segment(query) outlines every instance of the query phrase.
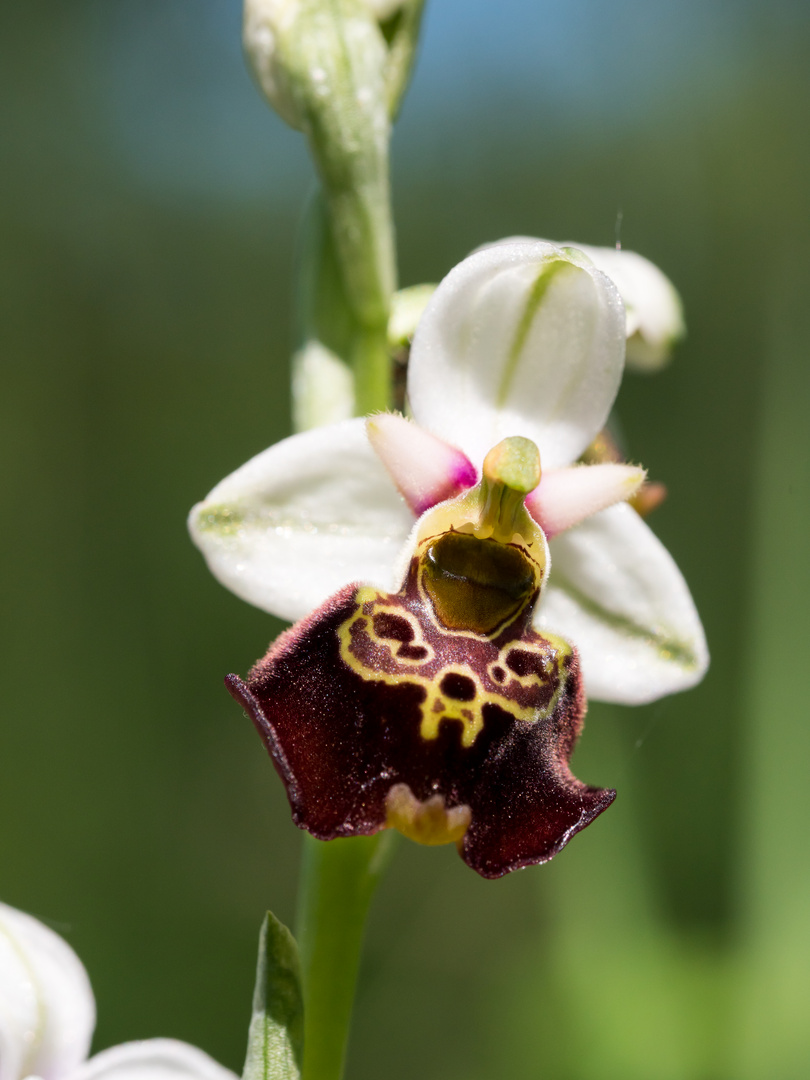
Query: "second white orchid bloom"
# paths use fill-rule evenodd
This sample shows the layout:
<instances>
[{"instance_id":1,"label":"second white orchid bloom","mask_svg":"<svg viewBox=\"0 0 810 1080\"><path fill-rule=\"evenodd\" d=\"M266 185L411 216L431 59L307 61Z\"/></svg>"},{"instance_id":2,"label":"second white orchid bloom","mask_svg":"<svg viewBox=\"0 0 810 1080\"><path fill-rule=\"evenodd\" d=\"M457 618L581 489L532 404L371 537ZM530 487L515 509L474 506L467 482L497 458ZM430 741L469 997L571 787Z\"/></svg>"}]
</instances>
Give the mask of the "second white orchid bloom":
<instances>
[{"instance_id":1,"label":"second white orchid bloom","mask_svg":"<svg viewBox=\"0 0 810 1080\"><path fill-rule=\"evenodd\" d=\"M593 699L638 704L696 684L705 672L708 656L701 624L685 582L668 552L625 500L637 490L645 473L635 466L575 464L605 424L621 380L625 347L625 311L616 285L581 252L540 241L514 241L494 245L470 255L440 283L419 324L411 350L407 389L414 422L392 415L352 420L290 437L258 455L219 484L191 513L190 530L216 578L245 600L286 619L299 620L349 583L361 582L392 593L399 587L415 542L414 524L421 513L477 483L486 454L504 439L522 435L539 447L543 476L525 505L549 538L551 569L534 612L534 627L571 641L579 650L586 691Z\"/></svg>"},{"instance_id":2,"label":"second white orchid bloom","mask_svg":"<svg viewBox=\"0 0 810 1080\"><path fill-rule=\"evenodd\" d=\"M193 1045L171 1039L149 1039L122 1044L103 1051L87 1059L95 1022L95 1004L88 976L79 958L62 938L33 917L0 902L0 1080L25 1080L28 1076L49 1080L237 1080L236 1076Z\"/></svg>"}]
</instances>

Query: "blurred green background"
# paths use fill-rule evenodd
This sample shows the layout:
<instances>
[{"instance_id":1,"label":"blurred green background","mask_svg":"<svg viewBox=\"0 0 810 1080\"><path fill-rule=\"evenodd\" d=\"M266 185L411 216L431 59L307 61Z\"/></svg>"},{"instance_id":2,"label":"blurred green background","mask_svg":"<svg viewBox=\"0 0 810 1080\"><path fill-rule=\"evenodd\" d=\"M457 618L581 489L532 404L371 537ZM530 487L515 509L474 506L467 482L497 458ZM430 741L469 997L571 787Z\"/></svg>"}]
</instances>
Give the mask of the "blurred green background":
<instances>
[{"instance_id":1,"label":"blurred green background","mask_svg":"<svg viewBox=\"0 0 810 1080\"><path fill-rule=\"evenodd\" d=\"M438 279L476 244L515 233L611 245L620 214L622 243L661 264L682 291L690 333L670 369L655 378L627 375L617 406L629 453L669 486L670 498L651 521L682 567L704 619L714 664L699 689L638 710L592 706L574 770L585 781L619 788L617 804L554 862L493 883L477 879L450 850L403 844L373 909L350 1055L350 1080L465 1080L599 1077L620 1080L789 1080L810 1076L810 733L805 702L810 638L808 408L809 404L810 7L804 2L586 0L429 0L422 54L394 142L394 182L402 284ZM241 63L237 0L44 0L0 8L0 80L6 105L0 153L0 332L2 336L2 728L0 732L0 896L63 932L88 967L99 1004L95 1047L162 1034L193 1041L238 1072L243 1058L258 929L265 906L292 921L300 840L268 757L220 682L226 671L245 672L281 625L233 597L211 579L184 532L187 508L235 466L289 432L288 377L293 239L311 176L303 143L263 106Z\"/></svg>"}]
</instances>

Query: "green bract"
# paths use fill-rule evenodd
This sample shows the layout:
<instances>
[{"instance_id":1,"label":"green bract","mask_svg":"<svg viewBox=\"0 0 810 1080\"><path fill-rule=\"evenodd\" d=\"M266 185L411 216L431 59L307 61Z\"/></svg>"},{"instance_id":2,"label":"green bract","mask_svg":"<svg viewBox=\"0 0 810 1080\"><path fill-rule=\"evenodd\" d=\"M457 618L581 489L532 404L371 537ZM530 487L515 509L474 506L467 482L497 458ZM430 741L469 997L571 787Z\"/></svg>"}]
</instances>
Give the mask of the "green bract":
<instances>
[{"instance_id":1,"label":"green bract","mask_svg":"<svg viewBox=\"0 0 810 1080\"><path fill-rule=\"evenodd\" d=\"M300 965L297 945L291 933L271 912L267 912L260 934L256 979L243 1080L300 1080L303 1056L304 1023Z\"/></svg>"}]
</instances>

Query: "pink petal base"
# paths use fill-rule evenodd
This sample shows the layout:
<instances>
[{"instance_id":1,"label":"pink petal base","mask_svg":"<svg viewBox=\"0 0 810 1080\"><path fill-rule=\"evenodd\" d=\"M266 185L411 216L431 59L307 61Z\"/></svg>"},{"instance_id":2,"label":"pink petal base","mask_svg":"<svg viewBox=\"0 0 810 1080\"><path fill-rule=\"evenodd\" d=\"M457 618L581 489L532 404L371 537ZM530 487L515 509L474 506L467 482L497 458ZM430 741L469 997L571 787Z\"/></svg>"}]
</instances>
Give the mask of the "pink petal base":
<instances>
[{"instance_id":1,"label":"pink petal base","mask_svg":"<svg viewBox=\"0 0 810 1080\"><path fill-rule=\"evenodd\" d=\"M540 484L527 496L525 505L530 514L541 526L549 538L580 523L586 518L614 504L632 498L645 480L645 469L631 465L607 463L594 465L576 465L543 472Z\"/></svg>"},{"instance_id":2,"label":"pink petal base","mask_svg":"<svg viewBox=\"0 0 810 1080\"><path fill-rule=\"evenodd\" d=\"M398 414L379 414L369 419L366 426L370 443L390 474L396 487L417 517L438 503L459 494L475 484L478 478L475 467L464 453Z\"/></svg>"}]
</instances>

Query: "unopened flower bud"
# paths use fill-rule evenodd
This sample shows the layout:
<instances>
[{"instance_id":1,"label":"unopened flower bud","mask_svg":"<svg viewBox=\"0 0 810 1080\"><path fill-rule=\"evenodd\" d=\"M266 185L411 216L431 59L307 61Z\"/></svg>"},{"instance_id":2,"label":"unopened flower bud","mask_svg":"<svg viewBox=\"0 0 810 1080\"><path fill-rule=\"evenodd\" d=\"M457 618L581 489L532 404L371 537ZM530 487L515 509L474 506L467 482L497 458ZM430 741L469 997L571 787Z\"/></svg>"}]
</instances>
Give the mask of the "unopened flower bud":
<instances>
[{"instance_id":1,"label":"unopened flower bud","mask_svg":"<svg viewBox=\"0 0 810 1080\"><path fill-rule=\"evenodd\" d=\"M248 59L259 83L269 102L290 125L302 131L309 131L316 119L320 103L342 92L356 95L356 104L367 111L382 94L379 90L387 50L372 5L361 0L339 0L335 4L322 0L244 0L243 42Z\"/></svg>"},{"instance_id":2,"label":"unopened flower bud","mask_svg":"<svg viewBox=\"0 0 810 1080\"><path fill-rule=\"evenodd\" d=\"M307 135L323 187L334 241L349 302L356 317L364 326L385 326L395 281L393 244L388 202L389 91L386 70L390 52L375 14L365 0L245 0L243 37L245 50L263 93L285 121Z\"/></svg>"},{"instance_id":3,"label":"unopened flower bud","mask_svg":"<svg viewBox=\"0 0 810 1080\"><path fill-rule=\"evenodd\" d=\"M291 86L286 55L288 49L287 38L290 28L295 25L299 11L303 5L301 0L246 0L244 9L243 42L246 54L254 74L265 96L284 120L291 126L298 129L303 129L303 117Z\"/></svg>"}]
</instances>

